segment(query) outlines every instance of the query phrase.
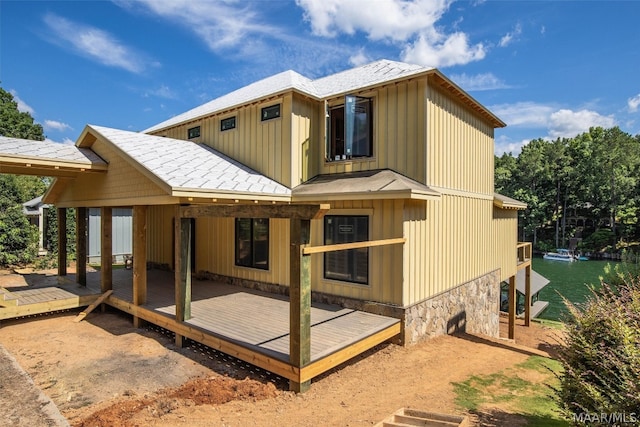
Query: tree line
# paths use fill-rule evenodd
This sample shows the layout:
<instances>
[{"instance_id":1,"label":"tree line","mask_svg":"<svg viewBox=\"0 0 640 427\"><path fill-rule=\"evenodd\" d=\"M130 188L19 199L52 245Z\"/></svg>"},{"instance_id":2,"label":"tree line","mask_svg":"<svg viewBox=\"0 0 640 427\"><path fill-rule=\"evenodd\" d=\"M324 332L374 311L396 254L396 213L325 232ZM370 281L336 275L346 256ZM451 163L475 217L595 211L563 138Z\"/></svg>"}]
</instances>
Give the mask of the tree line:
<instances>
[{"instance_id":1,"label":"tree line","mask_svg":"<svg viewBox=\"0 0 640 427\"><path fill-rule=\"evenodd\" d=\"M640 235L639 217L640 197L640 135L633 136L616 127L611 128L593 127L588 131L571 138L559 138L555 140L535 139L523 147L517 156L507 153L495 157L495 186L497 192L527 203L528 208L520 213L519 224L519 240L533 242L535 248L545 251L568 246L571 238L581 239L579 249L596 254L604 251L615 252L635 243Z\"/></svg>"}]
</instances>

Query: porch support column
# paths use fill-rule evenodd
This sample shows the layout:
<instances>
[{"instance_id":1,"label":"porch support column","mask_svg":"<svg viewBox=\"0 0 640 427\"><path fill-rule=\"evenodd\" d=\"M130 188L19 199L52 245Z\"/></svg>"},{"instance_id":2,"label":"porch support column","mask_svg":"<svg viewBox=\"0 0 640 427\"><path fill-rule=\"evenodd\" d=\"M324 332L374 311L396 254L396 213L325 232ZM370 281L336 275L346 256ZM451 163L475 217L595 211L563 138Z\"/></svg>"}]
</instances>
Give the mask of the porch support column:
<instances>
[{"instance_id":1,"label":"porch support column","mask_svg":"<svg viewBox=\"0 0 640 427\"><path fill-rule=\"evenodd\" d=\"M67 275L67 208L57 208L57 215L58 229L57 233L58 243L58 276L62 277Z\"/></svg>"},{"instance_id":2,"label":"porch support column","mask_svg":"<svg viewBox=\"0 0 640 427\"><path fill-rule=\"evenodd\" d=\"M305 220L290 218L290 225L290 346L290 363L300 369L309 364L311 357L310 315L311 301L311 281L310 277L311 265L311 256L303 254L304 246L309 243L310 229L310 220ZM311 380L303 382L290 380L290 390L297 392L306 392L310 387Z\"/></svg>"},{"instance_id":3,"label":"porch support column","mask_svg":"<svg viewBox=\"0 0 640 427\"><path fill-rule=\"evenodd\" d=\"M508 302L509 306L508 319L508 339L515 339L515 331L516 309L516 305L517 301L516 294L516 275L509 277L509 287Z\"/></svg>"},{"instance_id":4,"label":"porch support column","mask_svg":"<svg viewBox=\"0 0 640 427\"><path fill-rule=\"evenodd\" d=\"M180 218L180 206L176 207L175 224L175 293L176 315L176 321L183 322L191 318L191 241L192 237L191 222L191 218ZM177 347L182 347L184 344L184 337L176 333L175 342Z\"/></svg>"},{"instance_id":5,"label":"porch support column","mask_svg":"<svg viewBox=\"0 0 640 427\"><path fill-rule=\"evenodd\" d=\"M525 315L524 326L530 326L531 316L531 265L527 265L525 268Z\"/></svg>"},{"instance_id":6,"label":"porch support column","mask_svg":"<svg viewBox=\"0 0 640 427\"><path fill-rule=\"evenodd\" d=\"M147 272L146 268L147 258L147 206L134 206L133 209L133 304L137 306L145 304L147 299ZM136 328L141 326L141 319L134 315L133 322Z\"/></svg>"},{"instance_id":7,"label":"porch support column","mask_svg":"<svg viewBox=\"0 0 640 427\"><path fill-rule=\"evenodd\" d=\"M112 233L112 207L102 207L101 210L101 294L113 288L112 283Z\"/></svg>"},{"instance_id":8,"label":"porch support column","mask_svg":"<svg viewBox=\"0 0 640 427\"><path fill-rule=\"evenodd\" d=\"M76 210L76 282L82 286L87 286L87 207L78 207Z\"/></svg>"}]
</instances>

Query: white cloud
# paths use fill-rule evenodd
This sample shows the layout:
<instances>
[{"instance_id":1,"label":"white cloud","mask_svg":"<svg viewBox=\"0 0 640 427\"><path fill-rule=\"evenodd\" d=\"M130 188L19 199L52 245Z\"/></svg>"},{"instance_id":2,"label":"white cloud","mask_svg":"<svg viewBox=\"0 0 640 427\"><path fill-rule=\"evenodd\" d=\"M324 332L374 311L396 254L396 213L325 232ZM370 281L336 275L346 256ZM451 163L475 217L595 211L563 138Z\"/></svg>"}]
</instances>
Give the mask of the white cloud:
<instances>
[{"instance_id":1,"label":"white cloud","mask_svg":"<svg viewBox=\"0 0 640 427\"><path fill-rule=\"evenodd\" d=\"M588 110L584 110L574 111L566 109L562 109L555 112L550 115L549 130L549 136L553 138L564 137L573 137L583 132L588 131L589 127L600 126L606 128L612 127L616 125L616 121L613 116L604 116L594 111Z\"/></svg>"},{"instance_id":2,"label":"white cloud","mask_svg":"<svg viewBox=\"0 0 640 427\"><path fill-rule=\"evenodd\" d=\"M506 104L494 105L488 108L509 126L513 126L535 128L539 127L542 128L546 127L550 116L557 108L550 105L540 104L532 102L521 102L513 104Z\"/></svg>"},{"instance_id":3,"label":"white cloud","mask_svg":"<svg viewBox=\"0 0 640 427\"><path fill-rule=\"evenodd\" d=\"M486 54L486 49L482 43L470 44L467 34L461 31L447 32L436 25L451 4L452 0L379 0L365 7L359 1L325 0L297 0L296 2L304 11L304 17L310 24L314 34L324 37L334 37L340 34L352 35L359 31L365 33L370 40L393 42L401 47L401 60L426 66L443 67L467 63L483 59Z\"/></svg>"},{"instance_id":4,"label":"white cloud","mask_svg":"<svg viewBox=\"0 0 640 427\"><path fill-rule=\"evenodd\" d=\"M30 114L32 117L34 114L34 109L30 106L24 101L20 98L15 90L9 90L12 95L14 100L17 104L17 107L20 112L24 112Z\"/></svg>"},{"instance_id":5,"label":"white cloud","mask_svg":"<svg viewBox=\"0 0 640 427\"><path fill-rule=\"evenodd\" d=\"M474 75L468 75L464 73L457 75L451 75L451 81L452 80L466 91L477 91L501 89L506 89L511 87L491 73L485 73Z\"/></svg>"},{"instance_id":6,"label":"white cloud","mask_svg":"<svg viewBox=\"0 0 640 427\"><path fill-rule=\"evenodd\" d=\"M512 32L510 32L503 36L500 41L498 45L501 47L505 47L515 41L522 32L522 28L520 24L518 23Z\"/></svg>"},{"instance_id":7,"label":"white cloud","mask_svg":"<svg viewBox=\"0 0 640 427\"><path fill-rule=\"evenodd\" d=\"M151 0L140 0L133 2L118 2L122 7L142 6L157 15L175 22L195 32L207 45L212 51L243 45L243 49L255 42L249 35L254 34L261 34L273 36L277 35L280 30L273 26L261 23L255 11L250 5L241 2L229 1L204 1L182 0L161 1Z\"/></svg>"},{"instance_id":8,"label":"white cloud","mask_svg":"<svg viewBox=\"0 0 640 427\"><path fill-rule=\"evenodd\" d=\"M540 129L540 137L555 139L559 137L573 137L588 130L590 127L599 126L607 128L615 126L617 122L613 115L606 116L592 110L586 109L574 110L559 108L555 105L530 102L519 102L521 103L495 105L488 108L495 114L506 122L508 126L533 129ZM546 131L547 135L543 135Z\"/></svg>"},{"instance_id":9,"label":"white cloud","mask_svg":"<svg viewBox=\"0 0 640 427\"><path fill-rule=\"evenodd\" d=\"M161 85L160 87L156 89L150 90L144 95L147 96L153 96L168 99L177 99L177 96L174 91L172 91L169 87L165 85Z\"/></svg>"},{"instance_id":10,"label":"white cloud","mask_svg":"<svg viewBox=\"0 0 640 427\"><path fill-rule=\"evenodd\" d=\"M530 139L523 139L519 141L510 141L507 137L503 136L495 140L494 153L500 157L503 153L511 153L516 156L520 153L521 149L530 142Z\"/></svg>"},{"instance_id":11,"label":"white cloud","mask_svg":"<svg viewBox=\"0 0 640 427\"><path fill-rule=\"evenodd\" d=\"M43 18L45 23L54 34L55 38L54 42L70 48L82 55L108 66L119 68L135 73L142 73L147 67L158 64L145 59L144 55L132 48L125 45L107 32L97 28L72 21L54 14L48 14Z\"/></svg>"},{"instance_id":12,"label":"white cloud","mask_svg":"<svg viewBox=\"0 0 640 427\"><path fill-rule=\"evenodd\" d=\"M56 141L49 138L45 138L45 141L52 143L62 144L67 145L74 145L75 143L76 142L68 138L65 138L61 141Z\"/></svg>"},{"instance_id":13,"label":"white cloud","mask_svg":"<svg viewBox=\"0 0 640 427\"><path fill-rule=\"evenodd\" d=\"M365 54L363 49L360 49L360 50L349 58L349 63L354 66L358 66L371 62L370 58Z\"/></svg>"},{"instance_id":14,"label":"white cloud","mask_svg":"<svg viewBox=\"0 0 640 427\"><path fill-rule=\"evenodd\" d=\"M47 130L61 131L72 130L71 126L65 123L53 120L45 120L44 123L44 129Z\"/></svg>"},{"instance_id":15,"label":"white cloud","mask_svg":"<svg viewBox=\"0 0 640 427\"><path fill-rule=\"evenodd\" d=\"M627 102L629 111L632 112L636 112L640 106L640 94L639 94L634 97L630 98L629 98Z\"/></svg>"}]
</instances>

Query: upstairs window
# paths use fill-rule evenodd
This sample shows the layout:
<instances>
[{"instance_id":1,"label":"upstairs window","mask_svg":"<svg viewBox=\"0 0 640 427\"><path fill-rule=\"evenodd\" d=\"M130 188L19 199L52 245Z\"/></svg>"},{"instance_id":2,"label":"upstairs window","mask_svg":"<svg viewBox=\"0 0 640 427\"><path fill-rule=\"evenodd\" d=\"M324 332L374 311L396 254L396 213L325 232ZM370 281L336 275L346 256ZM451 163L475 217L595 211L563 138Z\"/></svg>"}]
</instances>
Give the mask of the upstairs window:
<instances>
[{"instance_id":1,"label":"upstairs window","mask_svg":"<svg viewBox=\"0 0 640 427\"><path fill-rule=\"evenodd\" d=\"M188 139L191 139L195 138L200 137L200 126L196 126L198 127L189 128L188 131Z\"/></svg>"},{"instance_id":2,"label":"upstairs window","mask_svg":"<svg viewBox=\"0 0 640 427\"><path fill-rule=\"evenodd\" d=\"M268 270L269 266L269 218L236 218L235 223L235 264L239 266Z\"/></svg>"},{"instance_id":3,"label":"upstairs window","mask_svg":"<svg viewBox=\"0 0 640 427\"><path fill-rule=\"evenodd\" d=\"M368 284L368 272L369 248L360 248L329 252L324 253L324 278L362 284ZM346 216L326 215L324 219L324 244L328 245L366 241L369 241L369 216Z\"/></svg>"},{"instance_id":4,"label":"upstairs window","mask_svg":"<svg viewBox=\"0 0 640 427\"><path fill-rule=\"evenodd\" d=\"M265 121L277 118L281 117L280 116L280 104L275 104L277 105L274 105L262 108L261 113L261 121Z\"/></svg>"},{"instance_id":5,"label":"upstairs window","mask_svg":"<svg viewBox=\"0 0 640 427\"><path fill-rule=\"evenodd\" d=\"M327 155L327 161L335 161L369 157L373 157L373 128L372 99L354 96L346 96L344 104L331 108L329 113Z\"/></svg>"},{"instance_id":6,"label":"upstairs window","mask_svg":"<svg viewBox=\"0 0 640 427\"><path fill-rule=\"evenodd\" d=\"M234 129L236 128L236 116L231 117L220 120L220 131L224 131Z\"/></svg>"}]
</instances>

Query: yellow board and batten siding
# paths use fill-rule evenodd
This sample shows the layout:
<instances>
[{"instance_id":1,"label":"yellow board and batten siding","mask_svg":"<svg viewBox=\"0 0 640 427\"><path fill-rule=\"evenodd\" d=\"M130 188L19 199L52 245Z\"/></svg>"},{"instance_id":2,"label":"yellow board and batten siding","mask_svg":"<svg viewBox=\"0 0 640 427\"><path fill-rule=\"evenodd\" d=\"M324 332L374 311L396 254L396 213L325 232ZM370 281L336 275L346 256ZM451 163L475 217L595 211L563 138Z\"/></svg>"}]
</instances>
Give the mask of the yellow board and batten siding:
<instances>
[{"instance_id":1,"label":"yellow board and batten siding","mask_svg":"<svg viewBox=\"0 0 640 427\"><path fill-rule=\"evenodd\" d=\"M294 186L298 184L292 177L292 158L293 151L291 146L292 128L292 100L293 94L289 93L279 97L219 114L205 117L191 122L153 133L171 138L188 140L188 129L200 126L200 137L191 139L193 142L206 144L225 155L288 187ZM276 104L281 104L280 117L265 121L261 121L261 109ZM236 129L220 131L220 120L236 116Z\"/></svg>"},{"instance_id":2,"label":"yellow board and batten siding","mask_svg":"<svg viewBox=\"0 0 640 427\"><path fill-rule=\"evenodd\" d=\"M57 207L82 207L125 206L164 203L172 203L172 198L154 182L133 166L133 162L128 161L114 148L110 144L104 143L101 139L97 139L90 148L102 158L109 160L109 172L105 174L87 174L77 179L74 184L66 186L56 201Z\"/></svg>"}]
</instances>

